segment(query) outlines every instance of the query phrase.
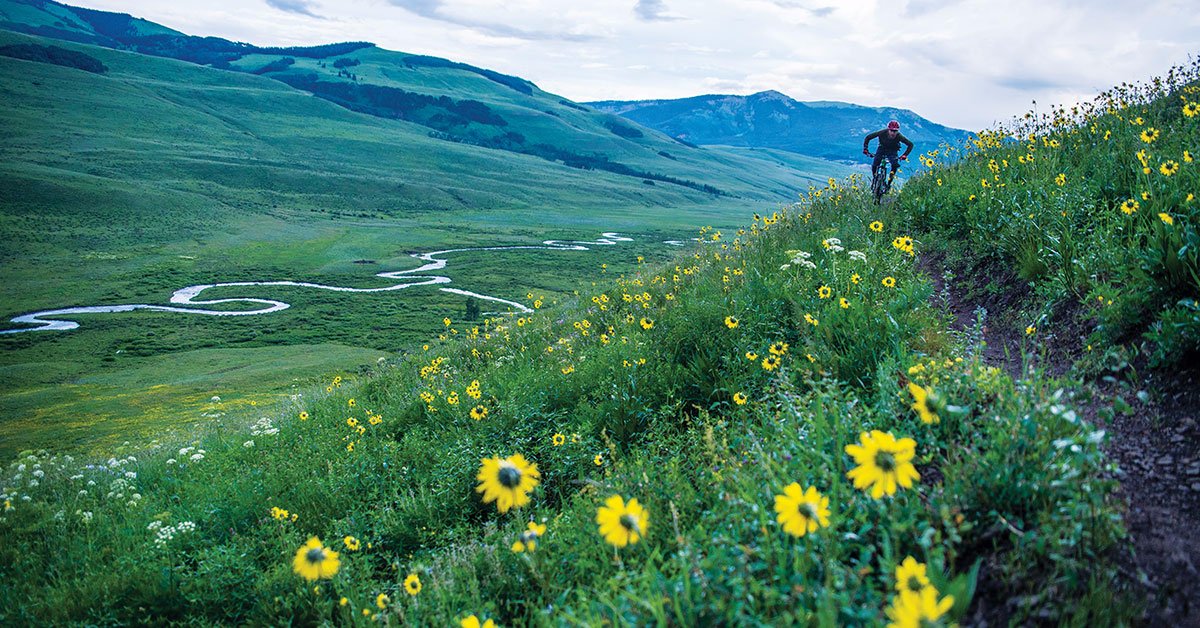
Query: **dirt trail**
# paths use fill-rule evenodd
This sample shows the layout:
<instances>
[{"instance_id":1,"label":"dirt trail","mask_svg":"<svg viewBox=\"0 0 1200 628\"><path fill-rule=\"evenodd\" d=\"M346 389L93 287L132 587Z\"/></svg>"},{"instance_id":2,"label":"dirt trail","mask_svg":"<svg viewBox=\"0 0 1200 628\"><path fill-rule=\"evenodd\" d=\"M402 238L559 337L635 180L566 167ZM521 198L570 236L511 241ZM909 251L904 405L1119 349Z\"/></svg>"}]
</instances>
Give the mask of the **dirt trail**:
<instances>
[{"instance_id":1,"label":"dirt trail","mask_svg":"<svg viewBox=\"0 0 1200 628\"><path fill-rule=\"evenodd\" d=\"M1190 367L1165 373L1142 368L1136 389L1105 381L1089 382L1095 389L1094 401L1079 410L1090 422L1107 430L1110 436L1105 449L1121 468L1119 498L1125 507L1123 512L1131 547L1119 557L1131 596L1145 605L1144 625L1162 628L1200 626L1200 368ZM931 278L939 295L946 295L945 303L959 331L975 327L977 307L987 309L983 331L985 361L1018 376L1022 368L1021 347L1030 342L1022 330L1032 322L1021 319L1027 290L1015 277L1004 278L1003 272L988 275L1002 289L980 295L963 296L957 280L945 289L943 260L935 254L922 260L922 268ZM1087 329L1080 323L1070 322L1073 312L1064 311L1051 314L1054 333L1037 332L1044 346L1042 367L1053 374L1067 373L1078 355ZM1111 406L1118 395L1130 406L1129 412L1113 412L1114 419L1106 421L1101 410ZM976 617L993 615L995 611L985 611ZM1147 391L1140 400L1137 391Z\"/></svg>"}]
</instances>

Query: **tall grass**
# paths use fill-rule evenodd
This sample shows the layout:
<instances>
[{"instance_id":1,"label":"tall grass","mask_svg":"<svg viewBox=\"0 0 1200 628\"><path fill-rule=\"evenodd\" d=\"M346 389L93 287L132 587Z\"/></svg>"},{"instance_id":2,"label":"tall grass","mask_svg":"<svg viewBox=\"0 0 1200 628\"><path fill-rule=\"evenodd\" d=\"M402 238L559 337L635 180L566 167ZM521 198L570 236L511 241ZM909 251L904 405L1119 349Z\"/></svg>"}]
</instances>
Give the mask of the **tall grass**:
<instances>
[{"instance_id":1,"label":"tall grass","mask_svg":"<svg viewBox=\"0 0 1200 628\"><path fill-rule=\"evenodd\" d=\"M992 597L1011 598L1016 618L1065 619L1103 611L1119 621L1132 607L1092 608L1097 600L1120 598L1109 554L1121 537L1099 433L1075 416L1067 385L1035 372L1019 381L978 360L979 350L955 340L915 263L923 247L899 226L903 214L873 205L858 178L829 184L735 232L702 229L693 248L667 264L647 264L551 309L530 291L536 314L465 325L448 321L444 341L406 358L382 364L358 381L331 381L249 432L200 433L193 442L134 451L98 464L30 452L8 469L3 492L0 619L6 622L389 623L446 625L473 616L510 625L629 623L683 624L744 623L876 624L909 614L918 589L933 597L927 617L943 624L965 618L983 572ZM875 496L852 483L853 451L875 430L912 441L918 481ZM541 479L524 506L500 513L475 490L482 461L519 454L537 465ZM597 531L598 509L614 494L643 505L638 541L618 550ZM798 512L776 508L792 483L828 498L829 514L799 537L783 530ZM292 568L297 551L313 535L341 557L336 574L310 583ZM547 526L532 552L512 549L531 521ZM905 566L923 565L928 582L897 576Z\"/></svg>"},{"instance_id":2,"label":"tall grass","mask_svg":"<svg viewBox=\"0 0 1200 628\"><path fill-rule=\"evenodd\" d=\"M1066 302L1083 306L1079 318L1094 319L1094 334L1080 341L1080 350L1101 350L1119 343L1138 345L1155 366L1171 366L1200 351L1200 224L1200 168L1194 163L1200 144L1200 63L1193 62L1143 84L1126 84L1100 94L1092 103L1073 107L1053 107L1047 112L1032 111L1010 124L980 135L963 151L939 150L922 156L923 171L905 187L903 206L915 228L938 235L938 244L961 258L992 260L1034 286L1040 302Z\"/></svg>"}]
</instances>

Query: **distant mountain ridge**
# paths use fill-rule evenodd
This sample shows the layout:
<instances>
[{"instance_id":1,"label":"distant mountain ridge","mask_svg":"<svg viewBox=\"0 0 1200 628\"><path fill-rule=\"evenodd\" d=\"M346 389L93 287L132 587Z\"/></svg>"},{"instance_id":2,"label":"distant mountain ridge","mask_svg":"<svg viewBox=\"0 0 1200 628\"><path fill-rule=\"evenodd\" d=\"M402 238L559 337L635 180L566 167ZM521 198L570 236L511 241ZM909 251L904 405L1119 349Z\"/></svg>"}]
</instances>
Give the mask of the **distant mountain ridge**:
<instances>
[{"instance_id":1,"label":"distant mountain ridge","mask_svg":"<svg viewBox=\"0 0 1200 628\"><path fill-rule=\"evenodd\" d=\"M584 103L597 110L615 114L695 145L726 145L778 149L826 159L851 162L861 161L861 140L866 134L884 127L888 120L895 119L901 122L903 133L923 150L935 148L942 143L959 144L969 136L968 132L934 123L908 110L888 107L875 108L834 101L800 102L772 89L746 96L730 95L704 95L680 99L629 101L600 101Z\"/></svg>"}]
</instances>

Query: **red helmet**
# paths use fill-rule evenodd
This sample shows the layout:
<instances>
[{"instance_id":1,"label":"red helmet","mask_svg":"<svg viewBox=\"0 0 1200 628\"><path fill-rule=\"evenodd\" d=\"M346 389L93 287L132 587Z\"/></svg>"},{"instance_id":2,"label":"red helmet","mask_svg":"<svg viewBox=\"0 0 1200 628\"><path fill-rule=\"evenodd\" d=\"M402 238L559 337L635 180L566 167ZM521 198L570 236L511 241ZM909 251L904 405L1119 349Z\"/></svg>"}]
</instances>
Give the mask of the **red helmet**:
<instances>
[{"instance_id":1,"label":"red helmet","mask_svg":"<svg viewBox=\"0 0 1200 628\"><path fill-rule=\"evenodd\" d=\"M888 130L900 130L900 124L897 120L892 120L888 122L887 127Z\"/></svg>"}]
</instances>

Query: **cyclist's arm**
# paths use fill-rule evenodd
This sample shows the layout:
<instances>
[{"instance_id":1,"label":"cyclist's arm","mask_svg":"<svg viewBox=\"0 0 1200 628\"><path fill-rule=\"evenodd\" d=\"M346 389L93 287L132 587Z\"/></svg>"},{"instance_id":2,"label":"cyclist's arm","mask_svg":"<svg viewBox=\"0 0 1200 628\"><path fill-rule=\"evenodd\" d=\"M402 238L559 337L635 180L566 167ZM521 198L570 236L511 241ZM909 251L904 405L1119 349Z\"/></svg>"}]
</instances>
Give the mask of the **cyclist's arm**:
<instances>
[{"instance_id":1,"label":"cyclist's arm","mask_svg":"<svg viewBox=\"0 0 1200 628\"><path fill-rule=\"evenodd\" d=\"M912 141L907 138L902 134L898 134L898 140L907 146L907 147L902 157L906 158L913 151L914 145Z\"/></svg>"},{"instance_id":2,"label":"cyclist's arm","mask_svg":"<svg viewBox=\"0 0 1200 628\"><path fill-rule=\"evenodd\" d=\"M881 130L869 134L864 138L863 145L863 149L864 151L868 150L868 145L871 140L879 137L887 131Z\"/></svg>"}]
</instances>

